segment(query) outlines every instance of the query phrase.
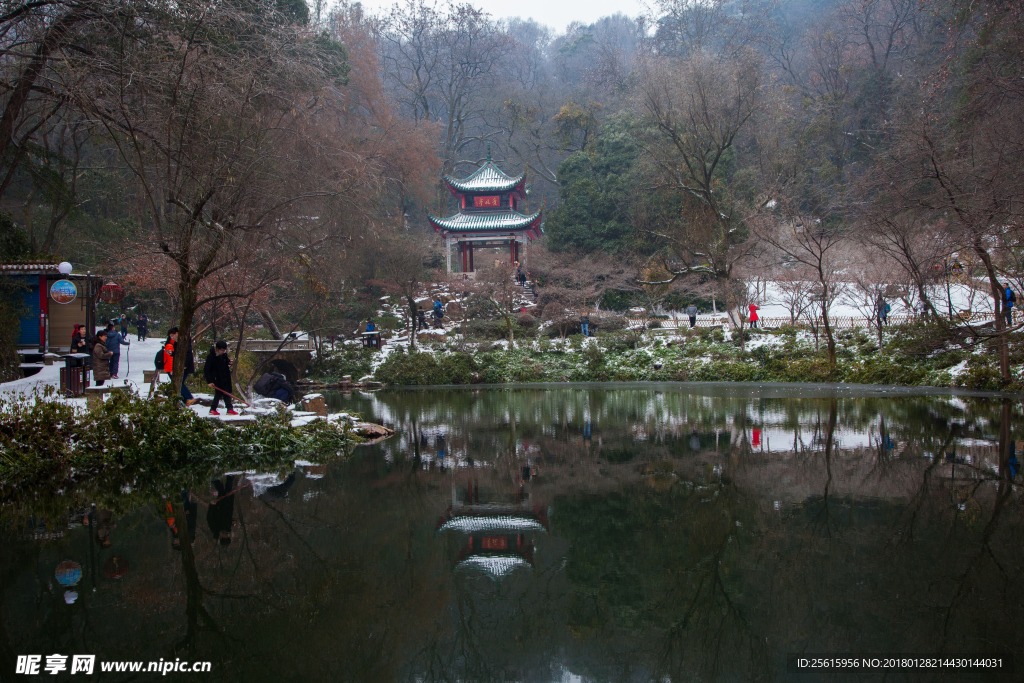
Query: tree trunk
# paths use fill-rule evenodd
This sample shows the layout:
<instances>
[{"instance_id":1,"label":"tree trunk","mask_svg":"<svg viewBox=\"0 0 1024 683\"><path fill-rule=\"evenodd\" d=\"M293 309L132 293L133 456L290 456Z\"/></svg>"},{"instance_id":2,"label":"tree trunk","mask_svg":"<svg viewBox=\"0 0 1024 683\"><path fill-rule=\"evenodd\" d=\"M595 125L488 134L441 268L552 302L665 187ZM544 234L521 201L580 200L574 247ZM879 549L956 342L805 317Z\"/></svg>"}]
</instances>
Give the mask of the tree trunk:
<instances>
[{"instance_id":1,"label":"tree trunk","mask_svg":"<svg viewBox=\"0 0 1024 683\"><path fill-rule=\"evenodd\" d=\"M982 245L979 240L975 240L974 248L984 264L989 280L991 291L994 301L994 312L995 316L994 327L1001 377L1004 383L1009 383L1011 379L1008 339L1008 333L1004 317L1005 313L1003 305L1005 293L998 280L997 274L987 251Z\"/></svg>"},{"instance_id":2,"label":"tree trunk","mask_svg":"<svg viewBox=\"0 0 1024 683\"><path fill-rule=\"evenodd\" d=\"M280 341L284 338L277 325L270 313L269 310L264 308L259 311L261 317L275 340Z\"/></svg>"},{"instance_id":3,"label":"tree trunk","mask_svg":"<svg viewBox=\"0 0 1024 683\"><path fill-rule=\"evenodd\" d=\"M191 332L198 299L198 282L190 277L179 283L179 291L181 302L181 312L178 325L178 339L176 344L171 377L173 395L180 395L185 370L187 353L190 349Z\"/></svg>"},{"instance_id":4,"label":"tree trunk","mask_svg":"<svg viewBox=\"0 0 1024 683\"><path fill-rule=\"evenodd\" d=\"M415 349L416 337L417 315L418 308L413 295L407 295L407 299L410 315L410 334L409 332L410 344L409 349L411 354Z\"/></svg>"},{"instance_id":5,"label":"tree trunk","mask_svg":"<svg viewBox=\"0 0 1024 683\"><path fill-rule=\"evenodd\" d=\"M252 394L247 386L244 390L241 386L238 379L238 369L240 354L242 350L244 342L245 326L245 321L251 305L248 301L241 315L236 317L236 321L238 325L238 333L236 347L234 351L234 359L231 368L232 385L239 391L238 396L249 398ZM231 302L232 310L236 311L235 303Z\"/></svg>"},{"instance_id":6,"label":"tree trunk","mask_svg":"<svg viewBox=\"0 0 1024 683\"><path fill-rule=\"evenodd\" d=\"M514 327L513 329L514 321L510 315L507 314L503 316L505 320L508 332L509 350L514 349Z\"/></svg>"},{"instance_id":7,"label":"tree trunk","mask_svg":"<svg viewBox=\"0 0 1024 683\"><path fill-rule=\"evenodd\" d=\"M828 359L830 368L834 370L836 366L836 347L834 337L829 318L827 288L826 293L822 298L821 306L822 312L822 324L825 333L827 345Z\"/></svg>"},{"instance_id":8,"label":"tree trunk","mask_svg":"<svg viewBox=\"0 0 1024 683\"><path fill-rule=\"evenodd\" d=\"M3 112L0 116L0 158L6 158L15 134L15 124L27 105L31 94L43 72L52 52L61 44L70 29L87 18L92 9L93 2L88 2L68 12L52 23L43 36L33 56L15 82Z\"/></svg>"}]
</instances>

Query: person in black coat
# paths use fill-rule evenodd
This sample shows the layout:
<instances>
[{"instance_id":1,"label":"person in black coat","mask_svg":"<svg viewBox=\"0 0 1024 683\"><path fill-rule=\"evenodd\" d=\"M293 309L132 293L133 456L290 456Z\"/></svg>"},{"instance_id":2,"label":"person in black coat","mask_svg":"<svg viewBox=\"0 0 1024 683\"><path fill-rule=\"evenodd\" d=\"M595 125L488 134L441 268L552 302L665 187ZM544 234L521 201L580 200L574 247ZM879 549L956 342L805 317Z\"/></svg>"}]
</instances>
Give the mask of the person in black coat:
<instances>
[{"instance_id":1,"label":"person in black coat","mask_svg":"<svg viewBox=\"0 0 1024 683\"><path fill-rule=\"evenodd\" d=\"M215 395L209 415L219 415L217 408L219 402L223 397L228 415L237 415L233 409L230 391L232 387L230 365L230 360L227 354L227 344L223 341L218 341L207 357L204 367L204 377L209 387L215 389Z\"/></svg>"},{"instance_id":2,"label":"person in black coat","mask_svg":"<svg viewBox=\"0 0 1024 683\"><path fill-rule=\"evenodd\" d=\"M85 326L79 324L75 324L70 349L70 354L83 353L87 353L87 343L84 335L85 331Z\"/></svg>"}]
</instances>

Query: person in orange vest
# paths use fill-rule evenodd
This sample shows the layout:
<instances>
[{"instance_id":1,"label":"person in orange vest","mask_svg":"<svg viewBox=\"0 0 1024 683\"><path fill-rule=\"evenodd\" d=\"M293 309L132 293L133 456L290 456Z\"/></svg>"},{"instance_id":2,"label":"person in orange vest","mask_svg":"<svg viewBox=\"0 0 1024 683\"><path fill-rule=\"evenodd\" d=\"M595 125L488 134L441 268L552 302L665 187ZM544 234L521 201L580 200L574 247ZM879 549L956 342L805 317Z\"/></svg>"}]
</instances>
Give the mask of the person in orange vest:
<instances>
[{"instance_id":1,"label":"person in orange vest","mask_svg":"<svg viewBox=\"0 0 1024 683\"><path fill-rule=\"evenodd\" d=\"M751 328L757 328L757 324L759 320L757 312L760 308L755 304L751 303L749 306L749 320Z\"/></svg>"}]
</instances>

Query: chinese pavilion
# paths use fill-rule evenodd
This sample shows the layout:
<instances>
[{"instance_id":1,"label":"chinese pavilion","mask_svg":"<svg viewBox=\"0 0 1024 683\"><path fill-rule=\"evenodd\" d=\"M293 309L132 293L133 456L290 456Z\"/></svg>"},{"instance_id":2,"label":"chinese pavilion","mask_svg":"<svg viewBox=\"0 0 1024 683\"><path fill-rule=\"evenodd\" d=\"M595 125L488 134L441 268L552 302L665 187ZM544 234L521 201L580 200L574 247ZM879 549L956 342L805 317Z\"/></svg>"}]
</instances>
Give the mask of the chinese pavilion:
<instances>
[{"instance_id":1,"label":"chinese pavilion","mask_svg":"<svg viewBox=\"0 0 1024 683\"><path fill-rule=\"evenodd\" d=\"M482 166L466 178L459 180L445 174L443 178L449 190L459 203L461 211L450 218L438 218L427 212L428 218L435 231L445 239L448 272L452 272L451 252L452 242L456 243L461 260L461 273L474 273L474 248L509 247L510 263L522 262L521 247L544 234L541 225L542 210L529 215L518 212L519 202L527 200L526 172L516 177L508 176L492 162L488 144L487 160Z\"/></svg>"},{"instance_id":2,"label":"chinese pavilion","mask_svg":"<svg viewBox=\"0 0 1024 683\"><path fill-rule=\"evenodd\" d=\"M517 568L534 566L535 541L537 534L548 534L547 505L531 503L529 493L522 489L512 496L485 495L485 502L481 502L481 490L479 484L470 479L465 488L452 486L452 504L438 522L437 531L456 537L459 550L455 562L455 570L479 571L493 579L500 580Z\"/></svg>"}]
</instances>

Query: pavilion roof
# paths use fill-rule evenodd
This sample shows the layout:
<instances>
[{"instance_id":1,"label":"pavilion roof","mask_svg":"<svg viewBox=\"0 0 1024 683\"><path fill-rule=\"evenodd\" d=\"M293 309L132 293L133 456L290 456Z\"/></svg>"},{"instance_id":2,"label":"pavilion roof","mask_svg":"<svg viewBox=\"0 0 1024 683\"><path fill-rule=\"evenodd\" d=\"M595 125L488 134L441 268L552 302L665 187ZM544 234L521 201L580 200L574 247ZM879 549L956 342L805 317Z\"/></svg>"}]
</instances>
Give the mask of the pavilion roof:
<instances>
[{"instance_id":1,"label":"pavilion roof","mask_svg":"<svg viewBox=\"0 0 1024 683\"><path fill-rule=\"evenodd\" d=\"M519 557L497 556L474 556L460 562L455 569L471 569L480 570L490 577L496 579L502 578L518 568L531 566L527 561Z\"/></svg>"},{"instance_id":2,"label":"pavilion roof","mask_svg":"<svg viewBox=\"0 0 1024 683\"><path fill-rule=\"evenodd\" d=\"M467 177L460 180L444 174L443 178L453 194L491 192L502 192L516 190L525 199L525 186L526 172L514 177L507 175L488 158L483 165Z\"/></svg>"},{"instance_id":3,"label":"pavilion roof","mask_svg":"<svg viewBox=\"0 0 1024 683\"><path fill-rule=\"evenodd\" d=\"M540 226L541 212L525 215L515 211L507 211L459 213L449 218L440 218L427 213L428 218L436 232L445 233L504 232L526 230L530 231L533 239L539 238L543 232Z\"/></svg>"},{"instance_id":4,"label":"pavilion roof","mask_svg":"<svg viewBox=\"0 0 1024 683\"><path fill-rule=\"evenodd\" d=\"M443 531L456 531L473 534L486 533L522 533L528 531L546 531L545 527L536 520L528 517L503 516L457 516L445 522L438 530Z\"/></svg>"},{"instance_id":5,"label":"pavilion roof","mask_svg":"<svg viewBox=\"0 0 1024 683\"><path fill-rule=\"evenodd\" d=\"M0 263L0 271L6 273L49 272L59 272L58 264L38 263Z\"/></svg>"}]
</instances>

